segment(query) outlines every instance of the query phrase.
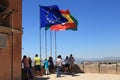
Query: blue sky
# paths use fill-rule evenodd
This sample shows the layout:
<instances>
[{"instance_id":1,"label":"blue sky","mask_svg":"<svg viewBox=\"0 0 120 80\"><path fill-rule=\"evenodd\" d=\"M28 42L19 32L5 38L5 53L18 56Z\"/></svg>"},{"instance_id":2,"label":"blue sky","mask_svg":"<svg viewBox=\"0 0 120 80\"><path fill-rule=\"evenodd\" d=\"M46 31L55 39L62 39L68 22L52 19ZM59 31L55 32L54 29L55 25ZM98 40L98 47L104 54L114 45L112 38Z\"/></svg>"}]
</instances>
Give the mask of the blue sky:
<instances>
[{"instance_id":1,"label":"blue sky","mask_svg":"<svg viewBox=\"0 0 120 80\"><path fill-rule=\"evenodd\" d=\"M40 54L40 47L39 28L40 24L39 11L39 5L47 6L54 5L54 4L58 5L59 9L69 9L73 17L74 16L78 21L78 31L57 31L56 37L57 49L57 54L60 54L64 58L70 54L73 54L74 57L79 58L93 58L112 57L120 57L120 4L120 0L23 0L22 9L22 26L24 29L23 28L22 47L22 54L25 55L29 56L33 58L34 58L35 53ZM42 42L41 46L42 52L42 57L44 60L45 56L45 32L43 27L41 31L42 36L41 37ZM49 57L50 55L50 30L48 30L47 33L47 53ZM52 31L52 50L53 58L55 53L54 31Z\"/></svg>"}]
</instances>

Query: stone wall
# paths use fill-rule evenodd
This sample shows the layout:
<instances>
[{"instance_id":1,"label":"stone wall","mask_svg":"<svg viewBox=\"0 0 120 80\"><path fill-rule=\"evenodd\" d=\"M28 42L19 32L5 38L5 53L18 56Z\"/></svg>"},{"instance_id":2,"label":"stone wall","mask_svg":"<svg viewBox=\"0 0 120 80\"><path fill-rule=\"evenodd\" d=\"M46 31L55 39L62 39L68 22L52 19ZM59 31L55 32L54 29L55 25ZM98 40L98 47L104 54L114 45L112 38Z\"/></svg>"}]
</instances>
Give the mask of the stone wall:
<instances>
[{"instance_id":1,"label":"stone wall","mask_svg":"<svg viewBox=\"0 0 120 80\"><path fill-rule=\"evenodd\" d=\"M81 72L90 73L102 73L115 74L120 74L120 62L110 63L112 62L107 63L95 62L93 63L89 62L86 62L82 63L76 65L80 67L79 68L83 71Z\"/></svg>"}]
</instances>

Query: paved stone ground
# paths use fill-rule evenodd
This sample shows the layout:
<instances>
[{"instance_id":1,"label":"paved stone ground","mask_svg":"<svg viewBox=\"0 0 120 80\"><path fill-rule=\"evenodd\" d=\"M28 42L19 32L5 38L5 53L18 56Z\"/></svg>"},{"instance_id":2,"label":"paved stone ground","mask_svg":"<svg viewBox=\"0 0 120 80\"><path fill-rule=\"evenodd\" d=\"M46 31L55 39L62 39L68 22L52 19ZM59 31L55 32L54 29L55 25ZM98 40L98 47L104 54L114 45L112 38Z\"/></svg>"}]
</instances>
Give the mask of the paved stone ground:
<instances>
[{"instance_id":1,"label":"paved stone ground","mask_svg":"<svg viewBox=\"0 0 120 80\"><path fill-rule=\"evenodd\" d=\"M120 74L100 74L92 73L88 73L82 74L84 73L78 73L80 74L76 74L73 76L66 74L65 74L58 78L57 79L56 74L46 75L42 76L42 78L35 78L30 80L120 80Z\"/></svg>"}]
</instances>

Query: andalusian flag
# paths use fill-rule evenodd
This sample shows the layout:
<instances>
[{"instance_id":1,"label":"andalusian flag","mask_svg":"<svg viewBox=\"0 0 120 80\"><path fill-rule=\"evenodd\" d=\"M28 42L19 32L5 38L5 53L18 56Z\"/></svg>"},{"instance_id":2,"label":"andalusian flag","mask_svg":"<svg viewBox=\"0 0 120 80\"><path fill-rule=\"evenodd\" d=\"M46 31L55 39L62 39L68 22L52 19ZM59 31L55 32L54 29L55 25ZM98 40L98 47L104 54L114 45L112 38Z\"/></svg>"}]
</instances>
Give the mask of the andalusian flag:
<instances>
[{"instance_id":1,"label":"andalusian flag","mask_svg":"<svg viewBox=\"0 0 120 80\"><path fill-rule=\"evenodd\" d=\"M77 31L78 22L76 18L75 19L72 15L70 16L71 18L74 22L76 26L75 28L69 28L65 30L72 30Z\"/></svg>"},{"instance_id":2,"label":"andalusian flag","mask_svg":"<svg viewBox=\"0 0 120 80\"><path fill-rule=\"evenodd\" d=\"M67 22L55 25L53 25L49 28L52 30L57 30L55 31L63 30L67 30L71 29L76 30L77 28L77 24L74 22L78 21L72 16L71 15L69 11L70 10L61 10L62 17L63 15L68 21Z\"/></svg>"}]
</instances>

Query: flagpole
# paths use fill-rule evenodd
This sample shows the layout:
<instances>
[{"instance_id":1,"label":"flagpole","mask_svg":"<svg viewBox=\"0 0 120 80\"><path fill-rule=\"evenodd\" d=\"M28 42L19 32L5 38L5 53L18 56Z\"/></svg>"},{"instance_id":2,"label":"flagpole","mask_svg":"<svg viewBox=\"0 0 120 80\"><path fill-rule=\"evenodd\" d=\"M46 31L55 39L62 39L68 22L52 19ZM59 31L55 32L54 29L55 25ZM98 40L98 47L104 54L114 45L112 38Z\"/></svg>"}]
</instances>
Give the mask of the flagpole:
<instances>
[{"instance_id":1,"label":"flagpole","mask_svg":"<svg viewBox=\"0 0 120 80\"><path fill-rule=\"evenodd\" d=\"M41 52L41 29L40 27L39 33L40 45L40 59L41 59L41 55L42 57ZM40 61L41 61L42 60L40 60Z\"/></svg>"},{"instance_id":2,"label":"flagpole","mask_svg":"<svg viewBox=\"0 0 120 80\"><path fill-rule=\"evenodd\" d=\"M41 25L40 25L40 27L39 27L40 29L39 29L39 39L40 39L40 59L42 58L42 55L41 55ZM40 5L39 5L39 8L40 8ZM40 60L40 62L42 61ZM40 19L39 20L40 21ZM40 10L40 9L39 10ZM41 24L41 23L40 24Z\"/></svg>"},{"instance_id":3,"label":"flagpole","mask_svg":"<svg viewBox=\"0 0 120 80\"><path fill-rule=\"evenodd\" d=\"M50 54L52 58L52 31L50 29Z\"/></svg>"},{"instance_id":4,"label":"flagpole","mask_svg":"<svg viewBox=\"0 0 120 80\"><path fill-rule=\"evenodd\" d=\"M45 29L45 56L47 60L47 31Z\"/></svg>"},{"instance_id":5,"label":"flagpole","mask_svg":"<svg viewBox=\"0 0 120 80\"><path fill-rule=\"evenodd\" d=\"M55 61L57 58L57 51L56 48L57 50L56 38L56 30L55 32Z\"/></svg>"}]
</instances>

